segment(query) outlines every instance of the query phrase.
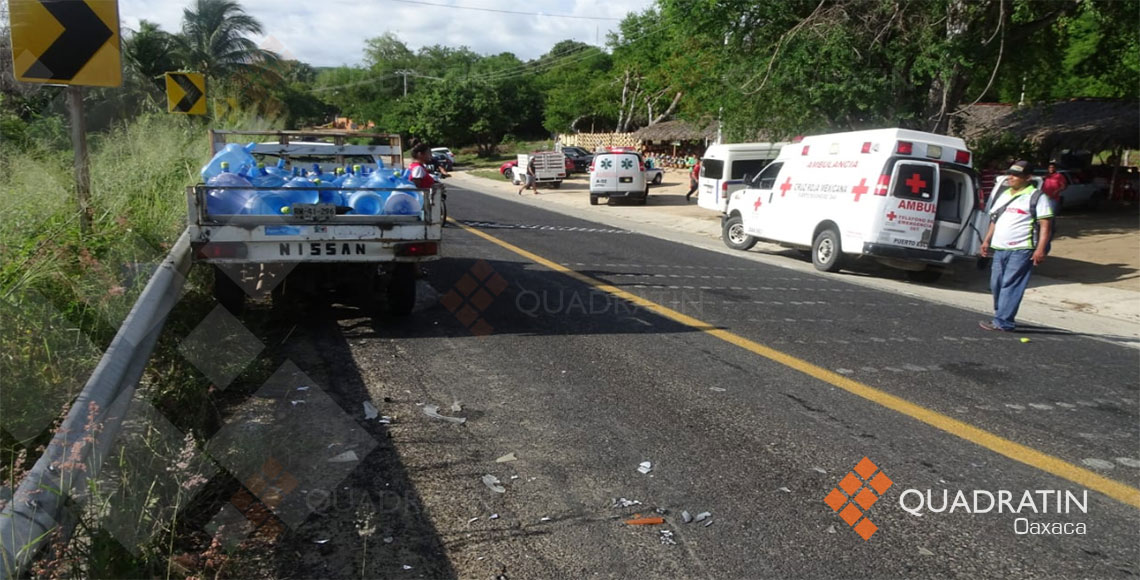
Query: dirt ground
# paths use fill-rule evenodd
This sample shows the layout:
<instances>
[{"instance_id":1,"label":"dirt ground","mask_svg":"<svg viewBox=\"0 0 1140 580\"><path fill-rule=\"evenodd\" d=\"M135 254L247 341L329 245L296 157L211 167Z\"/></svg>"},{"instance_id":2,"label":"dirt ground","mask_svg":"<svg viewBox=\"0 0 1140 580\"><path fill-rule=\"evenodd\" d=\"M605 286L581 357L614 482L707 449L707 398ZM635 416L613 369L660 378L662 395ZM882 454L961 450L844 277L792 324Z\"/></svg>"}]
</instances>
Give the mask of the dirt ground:
<instances>
[{"instance_id":1,"label":"dirt ground","mask_svg":"<svg viewBox=\"0 0 1140 580\"><path fill-rule=\"evenodd\" d=\"M1100 211L1072 210L1058 217L1058 235L1053 245L1049 258L1037 271L1040 275L1061 280L1140 292L1140 208L1134 205L1114 207ZM661 185L651 186L652 206L657 211L669 214L706 218L718 228L719 217L715 213L696 207L696 197L686 205L684 196L688 189L687 171L667 169ZM571 179L564 182L559 190L539 189L543 194L570 195L581 194L585 204L588 184L585 174L575 174Z\"/></svg>"}]
</instances>

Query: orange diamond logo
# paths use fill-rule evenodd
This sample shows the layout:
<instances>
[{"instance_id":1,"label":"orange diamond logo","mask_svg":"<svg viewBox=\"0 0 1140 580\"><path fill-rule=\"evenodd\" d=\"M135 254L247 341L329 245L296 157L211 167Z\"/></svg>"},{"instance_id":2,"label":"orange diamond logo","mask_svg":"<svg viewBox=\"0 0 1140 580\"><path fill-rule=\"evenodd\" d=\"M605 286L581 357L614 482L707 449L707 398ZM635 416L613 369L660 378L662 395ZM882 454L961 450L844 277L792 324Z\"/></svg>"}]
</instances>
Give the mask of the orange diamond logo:
<instances>
[{"instance_id":1,"label":"orange diamond logo","mask_svg":"<svg viewBox=\"0 0 1140 580\"><path fill-rule=\"evenodd\" d=\"M867 542L879 529L866 515L866 511L870 509L893 484L892 480L883 473L876 464L867 457L863 457L853 469L845 475L836 488L833 488L825 498L824 503L834 511L861 537Z\"/></svg>"}]
</instances>

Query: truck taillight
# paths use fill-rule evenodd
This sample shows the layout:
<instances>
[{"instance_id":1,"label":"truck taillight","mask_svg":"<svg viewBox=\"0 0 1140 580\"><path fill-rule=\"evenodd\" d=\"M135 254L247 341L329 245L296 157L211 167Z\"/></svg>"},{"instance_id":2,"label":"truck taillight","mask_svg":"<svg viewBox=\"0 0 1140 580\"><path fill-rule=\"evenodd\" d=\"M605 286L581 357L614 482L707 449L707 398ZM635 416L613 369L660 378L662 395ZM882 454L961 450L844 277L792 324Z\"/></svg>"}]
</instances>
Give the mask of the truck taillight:
<instances>
[{"instance_id":1,"label":"truck taillight","mask_svg":"<svg viewBox=\"0 0 1140 580\"><path fill-rule=\"evenodd\" d=\"M890 184L890 177L888 174L884 174L879 177L877 184L873 193L877 196L886 196L888 192Z\"/></svg>"},{"instance_id":2,"label":"truck taillight","mask_svg":"<svg viewBox=\"0 0 1140 580\"><path fill-rule=\"evenodd\" d=\"M593 172L594 172L595 167L593 162L591 160L588 171L592 173Z\"/></svg>"},{"instance_id":3,"label":"truck taillight","mask_svg":"<svg viewBox=\"0 0 1140 580\"><path fill-rule=\"evenodd\" d=\"M966 165L969 165L971 161L971 153L968 151L956 151L955 156L955 163Z\"/></svg>"},{"instance_id":4,"label":"truck taillight","mask_svg":"<svg viewBox=\"0 0 1140 580\"><path fill-rule=\"evenodd\" d=\"M645 171L645 167L644 163L640 162L639 163L639 170L640 172L644 172Z\"/></svg>"},{"instance_id":5,"label":"truck taillight","mask_svg":"<svg viewBox=\"0 0 1140 580\"><path fill-rule=\"evenodd\" d=\"M428 256L438 254L438 244L435 242L410 242L395 244L395 256L405 257Z\"/></svg>"},{"instance_id":6,"label":"truck taillight","mask_svg":"<svg viewBox=\"0 0 1140 580\"><path fill-rule=\"evenodd\" d=\"M909 155L913 154L913 143L902 141L898 141L896 152L901 155Z\"/></svg>"},{"instance_id":7,"label":"truck taillight","mask_svg":"<svg viewBox=\"0 0 1140 580\"><path fill-rule=\"evenodd\" d=\"M728 186L728 185L727 181L723 181L725 182L722 182L721 187L722 192L727 192Z\"/></svg>"},{"instance_id":8,"label":"truck taillight","mask_svg":"<svg viewBox=\"0 0 1140 580\"><path fill-rule=\"evenodd\" d=\"M202 244L192 244L192 248L197 259L205 260L214 259L245 258L247 255L247 246L241 242L210 242Z\"/></svg>"}]
</instances>

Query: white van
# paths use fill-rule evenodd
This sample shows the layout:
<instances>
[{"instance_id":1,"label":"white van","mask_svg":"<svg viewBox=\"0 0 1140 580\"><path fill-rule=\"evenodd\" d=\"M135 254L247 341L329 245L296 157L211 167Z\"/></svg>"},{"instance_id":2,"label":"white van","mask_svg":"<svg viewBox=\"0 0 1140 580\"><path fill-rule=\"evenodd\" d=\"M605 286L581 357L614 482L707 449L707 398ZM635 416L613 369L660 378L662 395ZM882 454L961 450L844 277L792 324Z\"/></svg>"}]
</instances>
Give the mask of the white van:
<instances>
[{"instance_id":1,"label":"white van","mask_svg":"<svg viewBox=\"0 0 1140 580\"><path fill-rule=\"evenodd\" d=\"M612 148L596 151L590 167L590 205L597 205L601 196L611 200L624 198L633 200L640 205L647 204L648 190L644 162L640 154L631 149Z\"/></svg>"},{"instance_id":2,"label":"white van","mask_svg":"<svg viewBox=\"0 0 1140 580\"><path fill-rule=\"evenodd\" d=\"M882 129L805 137L801 142L783 147L777 159L756 176L749 176L747 188L732 193L722 221L722 238L729 247L746 251L760 239L795 248L810 249L815 267L823 271L838 271L845 257L869 256L888 266L906 270L913 281L932 282L942 274L942 267L956 260L976 257L989 220L977 196L978 178L971 166L971 155L962 139L903 129Z\"/></svg>"},{"instance_id":3,"label":"white van","mask_svg":"<svg viewBox=\"0 0 1140 580\"><path fill-rule=\"evenodd\" d=\"M709 146L702 159L699 180L698 205L703 208L721 212L726 210L729 197L732 192L745 187L744 174L755 175L779 155L781 148L788 143L741 143L739 144L720 144Z\"/></svg>"}]
</instances>

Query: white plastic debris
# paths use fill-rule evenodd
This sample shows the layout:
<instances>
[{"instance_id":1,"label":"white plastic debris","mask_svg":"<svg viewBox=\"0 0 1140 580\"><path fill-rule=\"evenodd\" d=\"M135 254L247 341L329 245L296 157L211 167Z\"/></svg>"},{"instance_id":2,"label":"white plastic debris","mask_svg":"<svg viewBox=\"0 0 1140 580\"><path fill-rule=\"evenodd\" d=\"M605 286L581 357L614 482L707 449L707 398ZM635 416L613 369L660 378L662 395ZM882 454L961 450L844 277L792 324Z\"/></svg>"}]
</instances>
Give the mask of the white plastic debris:
<instances>
[{"instance_id":1,"label":"white plastic debris","mask_svg":"<svg viewBox=\"0 0 1140 580\"><path fill-rule=\"evenodd\" d=\"M643 474L648 474L652 469L652 463L648 461L645 461L639 464L637 471Z\"/></svg>"},{"instance_id":2,"label":"white plastic debris","mask_svg":"<svg viewBox=\"0 0 1140 580\"><path fill-rule=\"evenodd\" d=\"M295 388L298 391L306 391L310 389L310 387L308 386L303 386Z\"/></svg>"},{"instance_id":3,"label":"white plastic debris","mask_svg":"<svg viewBox=\"0 0 1140 580\"><path fill-rule=\"evenodd\" d=\"M363 404L364 415L366 420L375 419L379 415L378 411L373 404L368 401L364 401Z\"/></svg>"},{"instance_id":4,"label":"white plastic debris","mask_svg":"<svg viewBox=\"0 0 1140 580\"><path fill-rule=\"evenodd\" d=\"M386 544L390 544L394 542L394 538L392 537L386 537L381 541Z\"/></svg>"},{"instance_id":5,"label":"white plastic debris","mask_svg":"<svg viewBox=\"0 0 1140 580\"><path fill-rule=\"evenodd\" d=\"M307 402L303 400L291 400L290 402L292 406L296 406L300 404L304 404Z\"/></svg>"},{"instance_id":6,"label":"white plastic debris","mask_svg":"<svg viewBox=\"0 0 1140 580\"><path fill-rule=\"evenodd\" d=\"M675 545L676 543L673 532L669 530L661 530L659 533L660 540L663 545Z\"/></svg>"},{"instance_id":7,"label":"white plastic debris","mask_svg":"<svg viewBox=\"0 0 1140 580\"><path fill-rule=\"evenodd\" d=\"M347 462L358 461L358 458L354 451L350 450L337 455L327 460L328 462L337 463L342 463Z\"/></svg>"},{"instance_id":8,"label":"white plastic debris","mask_svg":"<svg viewBox=\"0 0 1140 580\"><path fill-rule=\"evenodd\" d=\"M791 490L787 487L781 487L777 489L786 493L791 493Z\"/></svg>"},{"instance_id":9,"label":"white plastic debris","mask_svg":"<svg viewBox=\"0 0 1140 580\"><path fill-rule=\"evenodd\" d=\"M836 529L834 525L830 525L826 530L826 532L830 534L834 534L837 533Z\"/></svg>"},{"instance_id":10,"label":"white plastic debris","mask_svg":"<svg viewBox=\"0 0 1140 580\"><path fill-rule=\"evenodd\" d=\"M385 425L388 425L392 423L392 417L388 416L382 416L378 419L378 423Z\"/></svg>"},{"instance_id":11,"label":"white plastic debris","mask_svg":"<svg viewBox=\"0 0 1140 580\"><path fill-rule=\"evenodd\" d=\"M481 519L480 517L471 517L467 522L468 526L469 525L472 523Z\"/></svg>"},{"instance_id":12,"label":"white plastic debris","mask_svg":"<svg viewBox=\"0 0 1140 580\"><path fill-rule=\"evenodd\" d=\"M715 520L709 519L704 523L704 527L708 527L712 525L714 521Z\"/></svg>"},{"instance_id":13,"label":"white plastic debris","mask_svg":"<svg viewBox=\"0 0 1140 580\"><path fill-rule=\"evenodd\" d=\"M552 521L550 520L553 518L548 517L544 517L539 520L542 522Z\"/></svg>"},{"instance_id":14,"label":"white plastic debris","mask_svg":"<svg viewBox=\"0 0 1140 580\"><path fill-rule=\"evenodd\" d=\"M512 475L511 474L510 479L513 480L519 479L520 476L516 475Z\"/></svg>"},{"instance_id":15,"label":"white plastic debris","mask_svg":"<svg viewBox=\"0 0 1140 580\"><path fill-rule=\"evenodd\" d=\"M716 392L726 392L726 389L718 387L710 387L710 390Z\"/></svg>"},{"instance_id":16,"label":"white plastic debris","mask_svg":"<svg viewBox=\"0 0 1140 580\"><path fill-rule=\"evenodd\" d=\"M824 469L819 467L813 467L813 470L817 472L822 474L826 474L828 472Z\"/></svg>"},{"instance_id":17,"label":"white plastic debris","mask_svg":"<svg viewBox=\"0 0 1140 580\"><path fill-rule=\"evenodd\" d=\"M500 517L499 514L495 513L493 515L492 513L489 517L490 520L495 520L499 518Z\"/></svg>"},{"instance_id":18,"label":"white plastic debris","mask_svg":"<svg viewBox=\"0 0 1140 580\"><path fill-rule=\"evenodd\" d=\"M404 570L409 570L413 569L413 567L405 564L405 565L402 566Z\"/></svg>"},{"instance_id":19,"label":"white plastic debris","mask_svg":"<svg viewBox=\"0 0 1140 580\"><path fill-rule=\"evenodd\" d=\"M701 522L711 517L712 515L711 513L706 511L707 512L702 512L696 515L694 521Z\"/></svg>"},{"instance_id":20,"label":"white plastic debris","mask_svg":"<svg viewBox=\"0 0 1140 580\"><path fill-rule=\"evenodd\" d=\"M611 508L625 508L643 504L638 500L632 500L625 498L616 498Z\"/></svg>"},{"instance_id":21,"label":"white plastic debris","mask_svg":"<svg viewBox=\"0 0 1140 580\"><path fill-rule=\"evenodd\" d=\"M460 401L456 401L451 405L450 410L453 412L459 412L463 410L462 408L462 404Z\"/></svg>"},{"instance_id":22,"label":"white plastic debris","mask_svg":"<svg viewBox=\"0 0 1140 580\"><path fill-rule=\"evenodd\" d=\"M497 493L505 493L505 489L498 478L493 475L487 474L482 477L482 481L488 488Z\"/></svg>"},{"instance_id":23,"label":"white plastic debris","mask_svg":"<svg viewBox=\"0 0 1140 580\"><path fill-rule=\"evenodd\" d=\"M511 452L496 459L495 462L497 463L501 463L517 461L518 458L514 452Z\"/></svg>"},{"instance_id":24,"label":"white plastic debris","mask_svg":"<svg viewBox=\"0 0 1140 580\"><path fill-rule=\"evenodd\" d=\"M432 418L439 419L458 424L464 424L467 418L443 416L438 413L439 409L438 405L427 405L423 407L424 414Z\"/></svg>"},{"instance_id":25,"label":"white plastic debris","mask_svg":"<svg viewBox=\"0 0 1140 580\"><path fill-rule=\"evenodd\" d=\"M931 551L925 548L921 547L920 547L918 551L920 555L927 556L934 556L935 554Z\"/></svg>"},{"instance_id":26,"label":"white plastic debris","mask_svg":"<svg viewBox=\"0 0 1140 580\"><path fill-rule=\"evenodd\" d=\"M681 515L683 522L687 524L693 521L693 516L687 511L682 511Z\"/></svg>"},{"instance_id":27,"label":"white plastic debris","mask_svg":"<svg viewBox=\"0 0 1140 580\"><path fill-rule=\"evenodd\" d=\"M327 539L321 539L317 540L314 540L314 543L317 544L324 544L329 542L331 540Z\"/></svg>"}]
</instances>

